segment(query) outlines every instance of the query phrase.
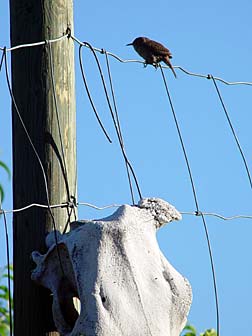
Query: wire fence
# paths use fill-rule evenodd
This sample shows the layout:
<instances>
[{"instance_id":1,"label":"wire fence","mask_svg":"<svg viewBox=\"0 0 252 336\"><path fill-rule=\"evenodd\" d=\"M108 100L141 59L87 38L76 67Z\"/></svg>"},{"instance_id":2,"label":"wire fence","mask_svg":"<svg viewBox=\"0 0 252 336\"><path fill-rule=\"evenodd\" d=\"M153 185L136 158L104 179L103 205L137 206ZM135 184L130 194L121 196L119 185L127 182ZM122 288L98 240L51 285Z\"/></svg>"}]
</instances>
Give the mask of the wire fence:
<instances>
[{"instance_id":1,"label":"wire fence","mask_svg":"<svg viewBox=\"0 0 252 336\"><path fill-rule=\"evenodd\" d=\"M230 221L238 219L247 219L252 220L252 215L245 215L241 214L239 215L225 216L222 214L217 213L213 212L199 211L182 211L178 210L182 215L186 215L198 217L202 215L211 217L215 217L225 221ZM89 207L96 210L101 211L114 208L118 208L124 205L122 204L118 204L114 203L107 205L103 206L99 206L86 202L75 202L77 203L69 202L64 202L60 204L54 204L50 205L50 209L61 208L71 207L69 208L75 207L77 208L81 206ZM21 208L15 209L6 209L0 208L0 215L5 214L5 215L10 214L12 214L28 210L31 208L35 207L39 208L48 209L48 205L44 204L33 203L28 205Z\"/></svg>"},{"instance_id":2,"label":"wire fence","mask_svg":"<svg viewBox=\"0 0 252 336\"><path fill-rule=\"evenodd\" d=\"M70 38L79 45L79 65L87 95L98 122L108 141L112 143L111 139L102 123L90 92L87 79L84 70L84 63L82 57L82 48L85 47L90 50L96 62L103 89L116 133L125 165L129 186L132 203L135 206L135 199L134 190L132 182L134 181L139 199L142 199L142 194L140 186L135 170L126 153L115 95L111 70L109 59L111 57L121 63L135 63L146 64L142 60L124 59L114 53L98 48L94 47L88 42L82 42L69 31L64 35L56 38L38 42L14 46L10 48L0 47L2 54L0 62L0 72L3 65L5 66L5 75L9 92L13 105L24 131L38 161L44 178L44 184L47 204L43 204L33 203L21 208L8 210L2 208L1 202L0 205L0 215L3 215L5 226L7 248L6 255L7 253L8 271L10 266L9 253L9 240L8 235L6 214L14 214L28 210L33 207L43 208L48 210L52 220L55 233L55 243L57 247L58 258L64 275L64 271L62 266L56 231L56 225L52 209L59 208L66 208L68 215L67 225L69 225L71 216L77 206L85 206L93 208L97 210L102 210L121 206L116 204L101 207L85 202L77 202L75 196L70 194L66 161L62 139L62 133L59 121L59 111L55 87L54 68L53 66L54 62L51 49L51 45ZM48 49L50 74L53 91L53 99L54 101L59 134L64 178L66 182L67 201L60 204L50 204L49 197L47 180L43 164L23 120L12 89L8 70L7 53L14 52L19 49L26 48L31 48L43 45ZM225 221L239 219L252 219L252 215L235 215L227 217L217 213L211 212L205 212L200 210L198 198L194 180L188 156L179 121L177 117L163 69L169 69L168 66L159 65L163 82L179 139L188 173L196 210L189 212L180 212L184 215L200 216L204 227L213 279L216 313L216 324L217 334L220 335L220 319L218 297L217 283L212 250L206 222L206 218L211 216ZM243 82L245 81L231 82L226 80L209 74L201 74L192 72L180 66L172 66L176 69L180 70L187 75L210 80L212 81L232 133L246 170L250 186L252 189L252 181L250 172L242 147L236 134L234 126L229 115L219 88L217 82L227 85L243 85L252 86L252 82ZM110 98L105 79L103 74L102 67L96 54L97 52L101 54L105 55L106 65L112 99ZM12 324L10 332L12 336Z\"/></svg>"}]
</instances>

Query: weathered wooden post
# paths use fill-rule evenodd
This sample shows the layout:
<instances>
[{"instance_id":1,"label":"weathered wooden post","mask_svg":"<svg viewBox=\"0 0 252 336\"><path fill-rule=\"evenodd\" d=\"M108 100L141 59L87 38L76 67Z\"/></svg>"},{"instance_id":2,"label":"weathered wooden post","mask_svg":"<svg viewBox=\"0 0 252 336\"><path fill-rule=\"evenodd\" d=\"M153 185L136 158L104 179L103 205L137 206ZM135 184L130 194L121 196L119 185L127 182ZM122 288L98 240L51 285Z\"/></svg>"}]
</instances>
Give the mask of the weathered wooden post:
<instances>
[{"instance_id":1,"label":"weathered wooden post","mask_svg":"<svg viewBox=\"0 0 252 336\"><path fill-rule=\"evenodd\" d=\"M50 45L46 44L41 46L24 48L13 51L11 55L13 93L23 121L44 167L46 176L50 204L58 204L69 201L69 197L76 195L76 160L75 149L76 141L74 67L74 48L72 39L66 38ZM48 293L34 284L31 280L31 271L34 267L30 256L33 249L45 250L45 234L53 229L52 218L49 214L48 209L32 208L28 210L14 214L13 221L14 247L14 326L15 336L35 336L45 335L49 330L54 330L51 324L51 299ZM66 0L57 0L53 1L45 0L10 0L11 46L57 38L66 34L67 28L73 29L73 2ZM32 203L48 204L45 183L41 167L13 105L13 208L19 208ZM66 208L52 209L57 229L61 231L66 223L69 213ZM75 217L71 213L71 221Z\"/></svg>"}]
</instances>

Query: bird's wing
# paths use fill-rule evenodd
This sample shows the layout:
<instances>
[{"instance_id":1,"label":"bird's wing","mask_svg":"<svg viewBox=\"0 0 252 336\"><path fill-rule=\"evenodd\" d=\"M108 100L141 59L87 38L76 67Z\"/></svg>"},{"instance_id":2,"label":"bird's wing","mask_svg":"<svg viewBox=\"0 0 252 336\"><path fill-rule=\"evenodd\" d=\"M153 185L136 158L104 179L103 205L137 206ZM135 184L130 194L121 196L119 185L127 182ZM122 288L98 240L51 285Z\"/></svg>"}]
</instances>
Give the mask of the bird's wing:
<instances>
[{"instance_id":1,"label":"bird's wing","mask_svg":"<svg viewBox=\"0 0 252 336\"><path fill-rule=\"evenodd\" d=\"M170 51L170 50L163 46L161 43L151 40L151 43L149 43L149 47L153 54L156 55L158 51L158 55L163 56L164 56L168 55L170 59L171 57L172 59L172 55Z\"/></svg>"}]
</instances>

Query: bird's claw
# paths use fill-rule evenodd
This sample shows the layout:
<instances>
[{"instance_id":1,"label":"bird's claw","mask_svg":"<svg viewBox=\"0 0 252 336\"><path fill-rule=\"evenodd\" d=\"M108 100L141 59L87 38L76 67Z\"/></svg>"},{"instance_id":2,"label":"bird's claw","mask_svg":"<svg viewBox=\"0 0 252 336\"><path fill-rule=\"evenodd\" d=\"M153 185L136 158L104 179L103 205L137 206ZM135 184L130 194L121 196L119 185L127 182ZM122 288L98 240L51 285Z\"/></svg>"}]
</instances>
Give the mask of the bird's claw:
<instances>
[{"instance_id":1,"label":"bird's claw","mask_svg":"<svg viewBox=\"0 0 252 336\"><path fill-rule=\"evenodd\" d=\"M157 70L159 66L159 63L150 63L146 61L145 63L144 61L144 68L148 67L146 66L150 64Z\"/></svg>"}]
</instances>

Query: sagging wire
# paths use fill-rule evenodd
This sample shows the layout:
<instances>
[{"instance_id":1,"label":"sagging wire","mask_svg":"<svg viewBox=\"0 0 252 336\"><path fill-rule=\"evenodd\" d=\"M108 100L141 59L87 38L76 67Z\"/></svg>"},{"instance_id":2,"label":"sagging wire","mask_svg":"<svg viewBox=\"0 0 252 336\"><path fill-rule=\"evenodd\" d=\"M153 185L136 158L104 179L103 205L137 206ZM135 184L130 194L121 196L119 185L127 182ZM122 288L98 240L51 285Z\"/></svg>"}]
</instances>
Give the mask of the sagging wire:
<instances>
[{"instance_id":1,"label":"sagging wire","mask_svg":"<svg viewBox=\"0 0 252 336\"><path fill-rule=\"evenodd\" d=\"M113 112L111 114L116 132L118 137L119 142L124 158L127 175L129 184L130 192L132 200L132 204L135 204L133 190L129 168L129 161L126 155L125 150L122 132L121 129L119 117L117 107L114 90L113 85L112 77L110 67L108 55L106 51L107 50L104 50L106 61L107 68L111 92L114 107L115 117Z\"/></svg>"},{"instance_id":2,"label":"sagging wire","mask_svg":"<svg viewBox=\"0 0 252 336\"><path fill-rule=\"evenodd\" d=\"M241 146L237 135L233 126L228 112L221 94L216 82L215 78L211 75L208 76L212 79L216 91L224 112L229 125L234 138L241 156L244 164L249 181L250 186L252 189L252 181L251 176L247 162Z\"/></svg>"},{"instance_id":3,"label":"sagging wire","mask_svg":"<svg viewBox=\"0 0 252 336\"><path fill-rule=\"evenodd\" d=\"M5 70L7 85L13 105L25 133L34 153L37 159L40 166L44 181L45 191L46 192L47 208L51 217L53 225L54 231L55 242L59 261L62 273L64 276L64 271L60 255L60 253L58 245L58 239L56 231L56 225L54 216L51 209L50 204L48 186L46 178L46 175L42 162L33 142L25 125L15 99L10 82L9 74L8 71L7 56L6 49L4 49L4 56Z\"/></svg>"},{"instance_id":4,"label":"sagging wire","mask_svg":"<svg viewBox=\"0 0 252 336\"><path fill-rule=\"evenodd\" d=\"M179 138L183 152L187 167L188 172L190 179L194 198L196 209L195 215L201 216L207 242L208 250L210 261L213 281L214 293L215 297L216 317L216 325L217 335L219 336L220 334L219 308L218 297L217 284L216 280L215 269L210 239L206 223L205 218L203 214L199 209L198 201L197 197L196 190L193 179L192 173L189 162L180 128L170 94L165 76L163 70L161 66L159 66L167 95L176 127Z\"/></svg>"},{"instance_id":5,"label":"sagging wire","mask_svg":"<svg viewBox=\"0 0 252 336\"><path fill-rule=\"evenodd\" d=\"M48 43L49 59L50 71L52 87L53 97L55 105L56 118L59 135L61 151L63 163L63 175L65 183L66 190L68 201L69 203L71 200L71 198L69 184L67 169L66 162L65 153L63 144L61 127L59 117L59 111L57 98L56 93L55 84L55 80L53 63L52 50L51 45L52 44ZM75 207L71 207L71 209L70 210L68 206L67 208L67 212L68 216L67 220L67 224L70 225L70 220L72 213L73 210L74 212L75 219L76 221L76 216Z\"/></svg>"},{"instance_id":6,"label":"sagging wire","mask_svg":"<svg viewBox=\"0 0 252 336\"><path fill-rule=\"evenodd\" d=\"M113 110L110 101L105 81L100 63L95 51L92 46L92 45L87 42L83 42L83 44L88 45L93 54L97 64L100 75L102 82L108 106L112 117L117 134L119 142L125 161L126 161L129 168L130 169L135 182L136 186L139 196L140 199L142 199L142 196L139 184L135 173L132 165L128 159L125 150L122 140L120 131L119 130L115 121Z\"/></svg>"},{"instance_id":7,"label":"sagging wire","mask_svg":"<svg viewBox=\"0 0 252 336\"><path fill-rule=\"evenodd\" d=\"M160 67L163 80L168 98L172 113L176 127L179 138L181 145L187 168L191 184L192 188L193 195L196 207L196 210L199 211L198 201L197 198L196 191L193 178L192 173L189 162L182 135L176 115L173 105L171 97L165 77L162 67L159 64L159 68Z\"/></svg>"},{"instance_id":8,"label":"sagging wire","mask_svg":"<svg viewBox=\"0 0 252 336\"><path fill-rule=\"evenodd\" d=\"M121 63L135 63L146 64L145 61L139 60L123 59L117 55L113 53L109 52L107 52L108 55L114 58ZM189 71L181 66L173 66L173 68L178 69L179 69L186 74L190 76L198 77L200 78L209 79L209 74L206 75L202 74L196 73ZM230 85L245 85L252 86L252 82L241 81L235 82L230 82L218 77L214 77L214 79L223 83L223 84ZM76 37L72 35L71 36L71 37L77 44L82 45L84 44ZM103 53L103 49L93 47L94 50L100 53ZM164 65L160 65L161 67L165 69L169 69L169 67ZM85 46L88 47L88 45Z\"/></svg>"},{"instance_id":9,"label":"sagging wire","mask_svg":"<svg viewBox=\"0 0 252 336\"><path fill-rule=\"evenodd\" d=\"M53 39L45 41L44 40L39 42L23 44L15 46L10 48L6 48L6 52L13 51L14 51L21 48L26 48L33 47L41 45L48 43L52 43L60 41L63 39L67 37L71 37L74 41L80 45L83 43L76 37L70 34L69 33L69 29L68 29L66 34L60 37ZM122 63L138 63L145 64L145 62L141 60L134 60L128 59L125 60L123 59L117 55L111 52L107 52L109 56L110 56ZM209 79L209 75L206 75L192 72L186 69L181 66L173 66L176 70L176 68L179 69L186 74L190 76L193 76L201 78ZM230 82L218 77L214 77L214 79L223 83L227 85L245 85L252 86L252 82L241 81L231 82ZM102 53L102 49L97 48L93 47L95 51ZM2 51L5 49L1 47L0 46L0 50ZM170 67L164 66L161 67L165 68L169 68Z\"/></svg>"},{"instance_id":10,"label":"sagging wire","mask_svg":"<svg viewBox=\"0 0 252 336\"><path fill-rule=\"evenodd\" d=\"M98 58L96 54L94 49L93 49L92 45L87 42L83 42L83 45L88 45L94 56L99 71L103 86L105 95L110 112L112 117L117 134L122 153L127 164L131 172L134 179L139 196L140 199L142 199L142 196L139 184L137 180L137 178L133 168L130 162L127 157L126 152L125 154L125 149L121 140L120 132L118 129L117 124L115 121L113 110L111 105L103 74L101 66Z\"/></svg>"},{"instance_id":11,"label":"sagging wire","mask_svg":"<svg viewBox=\"0 0 252 336\"><path fill-rule=\"evenodd\" d=\"M79 48L79 63L83 80L84 85L89 99L90 103L95 114L97 120L101 128L107 139L111 144L112 142L112 141L107 132L105 128L102 123L95 106L90 92L88 86L85 74L83 65L81 49L82 49L83 45L80 45Z\"/></svg>"}]
</instances>

